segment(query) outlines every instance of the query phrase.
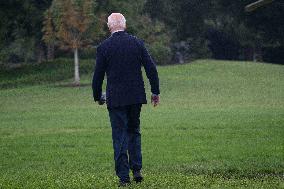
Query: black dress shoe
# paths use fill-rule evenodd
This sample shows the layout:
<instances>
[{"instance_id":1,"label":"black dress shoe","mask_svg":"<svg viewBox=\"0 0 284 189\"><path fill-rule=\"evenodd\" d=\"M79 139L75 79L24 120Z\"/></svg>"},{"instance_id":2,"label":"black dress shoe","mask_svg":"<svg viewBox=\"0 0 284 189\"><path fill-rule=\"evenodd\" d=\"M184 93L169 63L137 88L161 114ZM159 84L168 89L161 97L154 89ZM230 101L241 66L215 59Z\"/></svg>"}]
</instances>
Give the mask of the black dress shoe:
<instances>
[{"instance_id":1,"label":"black dress shoe","mask_svg":"<svg viewBox=\"0 0 284 189\"><path fill-rule=\"evenodd\" d=\"M132 183L129 181L120 181L118 187L126 187L130 185Z\"/></svg>"},{"instance_id":2,"label":"black dress shoe","mask_svg":"<svg viewBox=\"0 0 284 189\"><path fill-rule=\"evenodd\" d=\"M133 171L133 174L134 180L137 184L138 183L142 182L143 178L143 177L140 171Z\"/></svg>"}]
</instances>

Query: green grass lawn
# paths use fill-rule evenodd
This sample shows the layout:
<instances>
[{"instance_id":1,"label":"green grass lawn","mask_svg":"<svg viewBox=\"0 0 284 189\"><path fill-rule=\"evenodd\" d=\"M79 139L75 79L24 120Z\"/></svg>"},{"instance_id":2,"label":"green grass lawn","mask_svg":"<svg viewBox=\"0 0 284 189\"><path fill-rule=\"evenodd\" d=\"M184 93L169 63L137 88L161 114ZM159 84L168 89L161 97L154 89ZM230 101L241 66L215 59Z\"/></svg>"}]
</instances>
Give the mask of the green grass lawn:
<instances>
[{"instance_id":1,"label":"green grass lawn","mask_svg":"<svg viewBox=\"0 0 284 189\"><path fill-rule=\"evenodd\" d=\"M139 185L133 183L130 188L175 188L179 189L188 188L284 188L284 66L277 65L243 62L233 62L206 60L202 60L184 65L158 67L161 86L161 104L156 109L149 104L143 106L141 115L143 162L143 171L146 180ZM91 86L76 88L60 87L58 83L46 83L39 85L28 85L12 88L7 88L3 81L5 76L1 76L3 89L0 89L0 188L117 188L117 179L114 173L114 166L110 124L106 107L95 104L92 98ZM91 73L87 71L82 80L86 84L91 82ZM10 81L22 81L9 73ZM145 80L147 90L149 95L149 83ZM50 76L43 76L50 79L54 73L50 72ZM61 84L71 81L68 79L60 82ZM30 75L24 78L33 78L32 73Z\"/></svg>"}]
</instances>

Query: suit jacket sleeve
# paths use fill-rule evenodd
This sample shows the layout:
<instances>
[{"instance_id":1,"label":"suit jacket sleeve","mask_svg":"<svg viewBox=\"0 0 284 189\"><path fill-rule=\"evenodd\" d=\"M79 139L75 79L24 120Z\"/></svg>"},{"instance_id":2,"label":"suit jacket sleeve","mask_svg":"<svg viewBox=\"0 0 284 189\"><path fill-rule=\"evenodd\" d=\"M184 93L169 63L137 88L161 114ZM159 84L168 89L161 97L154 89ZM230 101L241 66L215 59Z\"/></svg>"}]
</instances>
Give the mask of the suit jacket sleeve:
<instances>
[{"instance_id":1,"label":"suit jacket sleeve","mask_svg":"<svg viewBox=\"0 0 284 189\"><path fill-rule=\"evenodd\" d=\"M93 78L92 83L93 95L94 101L99 101L101 97L102 93L102 85L104 78L106 70L107 64L106 65L106 60L100 47L97 48L96 59L96 63Z\"/></svg>"},{"instance_id":2,"label":"suit jacket sleeve","mask_svg":"<svg viewBox=\"0 0 284 189\"><path fill-rule=\"evenodd\" d=\"M151 92L154 94L158 95L160 94L159 85L159 81L158 74L155 63L154 62L146 48L143 42L141 42L142 48L142 63L144 67L147 77L149 80L151 87Z\"/></svg>"}]
</instances>

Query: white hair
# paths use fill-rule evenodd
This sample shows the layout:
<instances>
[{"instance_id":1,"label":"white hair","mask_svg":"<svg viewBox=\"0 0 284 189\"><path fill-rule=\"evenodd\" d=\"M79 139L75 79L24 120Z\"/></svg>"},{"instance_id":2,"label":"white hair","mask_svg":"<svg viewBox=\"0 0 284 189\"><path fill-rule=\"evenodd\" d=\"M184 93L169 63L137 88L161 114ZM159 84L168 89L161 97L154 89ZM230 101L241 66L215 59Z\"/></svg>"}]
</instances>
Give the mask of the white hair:
<instances>
[{"instance_id":1,"label":"white hair","mask_svg":"<svg viewBox=\"0 0 284 189\"><path fill-rule=\"evenodd\" d=\"M120 13L112 13L108 18L108 22L107 24L109 28L126 28L126 20L124 16Z\"/></svg>"}]
</instances>

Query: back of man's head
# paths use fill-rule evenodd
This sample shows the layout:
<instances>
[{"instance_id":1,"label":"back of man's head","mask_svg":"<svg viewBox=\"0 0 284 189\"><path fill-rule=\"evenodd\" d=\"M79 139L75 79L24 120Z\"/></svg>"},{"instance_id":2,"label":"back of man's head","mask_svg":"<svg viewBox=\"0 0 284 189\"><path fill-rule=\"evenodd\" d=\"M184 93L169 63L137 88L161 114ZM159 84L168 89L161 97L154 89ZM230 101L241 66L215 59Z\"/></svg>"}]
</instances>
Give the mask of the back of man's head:
<instances>
[{"instance_id":1,"label":"back of man's head","mask_svg":"<svg viewBox=\"0 0 284 189\"><path fill-rule=\"evenodd\" d=\"M108 22L107 24L111 32L113 32L117 30L125 30L126 28L126 20L124 16L120 13L112 13L108 18Z\"/></svg>"}]
</instances>

